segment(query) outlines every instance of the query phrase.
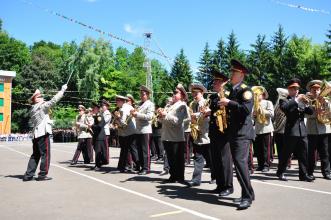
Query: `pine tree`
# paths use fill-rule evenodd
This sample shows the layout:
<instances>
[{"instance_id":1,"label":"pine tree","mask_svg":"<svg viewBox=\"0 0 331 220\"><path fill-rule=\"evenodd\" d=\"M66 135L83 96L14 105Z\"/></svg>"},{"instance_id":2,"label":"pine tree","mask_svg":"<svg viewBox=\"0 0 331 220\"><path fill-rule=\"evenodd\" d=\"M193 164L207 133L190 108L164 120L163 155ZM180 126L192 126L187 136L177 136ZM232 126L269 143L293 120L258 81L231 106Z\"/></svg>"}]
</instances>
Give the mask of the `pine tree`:
<instances>
[{"instance_id":1,"label":"pine tree","mask_svg":"<svg viewBox=\"0 0 331 220\"><path fill-rule=\"evenodd\" d=\"M268 42L266 42L266 36L264 35L260 35L260 33L257 37L255 44L251 44L251 47L254 49L250 51L248 58L249 65L252 72L250 75L252 82L258 82L259 85L264 85L265 87L268 83L268 80L271 80L269 74L268 76L269 70L269 64L271 56Z\"/></svg>"},{"instance_id":2,"label":"pine tree","mask_svg":"<svg viewBox=\"0 0 331 220\"><path fill-rule=\"evenodd\" d=\"M192 82L193 77L189 62L185 55L184 56L184 51L185 50L181 49L179 54L175 57L174 65L172 67L170 75L173 80L172 85L173 83L173 89L178 83L182 83L186 90Z\"/></svg>"},{"instance_id":3,"label":"pine tree","mask_svg":"<svg viewBox=\"0 0 331 220\"><path fill-rule=\"evenodd\" d=\"M229 74L230 70L230 63L231 59L235 59L239 60L245 64L246 56L243 52L239 50L239 43L237 40L236 36L232 30L228 38L228 42L226 46L226 64L224 64L225 70L224 68L224 73Z\"/></svg>"},{"instance_id":4,"label":"pine tree","mask_svg":"<svg viewBox=\"0 0 331 220\"><path fill-rule=\"evenodd\" d=\"M209 44L207 43L206 43L202 54L198 63L200 64L199 67L199 71L197 74L197 75L196 79L201 83L208 89L210 89L212 79L210 74L212 66L212 55L209 48Z\"/></svg>"},{"instance_id":5,"label":"pine tree","mask_svg":"<svg viewBox=\"0 0 331 220\"><path fill-rule=\"evenodd\" d=\"M287 79L285 71L286 68L284 64L284 55L286 50L287 40L283 27L279 25L278 29L274 34L272 38L272 42L271 44L273 57L272 55L272 64L271 66L272 70L273 78L278 79L274 81L274 85L278 87L284 87Z\"/></svg>"},{"instance_id":6,"label":"pine tree","mask_svg":"<svg viewBox=\"0 0 331 220\"><path fill-rule=\"evenodd\" d=\"M328 72L329 77L331 73L331 26L330 24L330 29L328 31L326 35L327 39L327 41L325 41L326 47L326 56L327 62L326 60L328 67L327 67L329 74Z\"/></svg>"},{"instance_id":7,"label":"pine tree","mask_svg":"<svg viewBox=\"0 0 331 220\"><path fill-rule=\"evenodd\" d=\"M227 64L226 51L225 41L224 43L223 39L220 39L217 44L217 49L213 52L212 57L212 64L213 68L215 68L220 70L224 70L227 68Z\"/></svg>"}]
</instances>

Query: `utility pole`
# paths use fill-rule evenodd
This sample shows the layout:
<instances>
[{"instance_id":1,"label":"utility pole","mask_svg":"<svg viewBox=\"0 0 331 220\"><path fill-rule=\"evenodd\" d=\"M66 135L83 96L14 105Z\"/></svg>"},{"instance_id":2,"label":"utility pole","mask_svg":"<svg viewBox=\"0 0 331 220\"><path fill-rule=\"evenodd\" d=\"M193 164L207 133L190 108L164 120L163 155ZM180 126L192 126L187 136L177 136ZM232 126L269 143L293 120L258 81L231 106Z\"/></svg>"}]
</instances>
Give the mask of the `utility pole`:
<instances>
[{"instance_id":1,"label":"utility pole","mask_svg":"<svg viewBox=\"0 0 331 220\"><path fill-rule=\"evenodd\" d=\"M153 100L153 83L152 79L151 64L150 60L148 56L149 55L148 50L144 50L146 51L146 57L144 62L143 67L146 68L147 73L146 76L146 86L152 91L150 95L150 99ZM144 33L145 40L144 41L144 47L148 49L150 48L150 45L152 33L151 32L148 32Z\"/></svg>"}]
</instances>

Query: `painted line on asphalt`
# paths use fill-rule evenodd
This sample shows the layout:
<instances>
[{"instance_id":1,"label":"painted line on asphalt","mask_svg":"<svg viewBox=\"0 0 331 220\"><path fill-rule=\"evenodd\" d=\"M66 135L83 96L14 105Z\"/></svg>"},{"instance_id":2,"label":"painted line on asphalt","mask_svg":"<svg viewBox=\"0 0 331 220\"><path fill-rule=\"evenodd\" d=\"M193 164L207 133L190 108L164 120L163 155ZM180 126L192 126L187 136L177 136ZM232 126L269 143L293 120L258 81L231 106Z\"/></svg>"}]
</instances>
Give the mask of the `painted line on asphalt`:
<instances>
[{"instance_id":1,"label":"painted line on asphalt","mask_svg":"<svg viewBox=\"0 0 331 220\"><path fill-rule=\"evenodd\" d=\"M73 155L75 153L73 152L66 151L64 150L54 149L54 147L50 150L55 151L62 152ZM192 174L193 172L193 168L195 167L186 167L186 169L192 169L192 171L185 171L185 174ZM163 165L158 164L154 163L153 162L153 167L162 168L163 170ZM116 162L120 159L115 158L117 159L113 158L109 158L116 161L114 162Z\"/></svg>"},{"instance_id":2,"label":"painted line on asphalt","mask_svg":"<svg viewBox=\"0 0 331 220\"><path fill-rule=\"evenodd\" d=\"M263 182L258 180L250 180L253 182L257 183L264 184L268 185L281 187L294 189L308 191L318 193L324 194L331 195L331 192L318 190L311 189L300 187L284 185L280 184L274 183Z\"/></svg>"},{"instance_id":3,"label":"painted line on asphalt","mask_svg":"<svg viewBox=\"0 0 331 220\"><path fill-rule=\"evenodd\" d=\"M178 210L178 211L167 212L153 215L150 216L150 218L155 218L165 216L177 214L179 214L183 212L182 210Z\"/></svg>"},{"instance_id":4,"label":"painted line on asphalt","mask_svg":"<svg viewBox=\"0 0 331 220\"><path fill-rule=\"evenodd\" d=\"M281 187L294 189L307 191L319 193L331 195L331 192L324 191L311 189L300 187L284 185L275 183L271 183L265 182L258 180L251 180L251 182L260 183L260 184L264 184L268 185ZM153 163L153 167L163 167L162 165L154 164ZM191 171L189 171L184 173L189 174L194 173ZM69 152L61 150L55 150L58 151L69 153ZM210 175L210 173L203 173L203 175Z\"/></svg>"},{"instance_id":5,"label":"painted line on asphalt","mask_svg":"<svg viewBox=\"0 0 331 220\"><path fill-rule=\"evenodd\" d=\"M140 197L154 201L159 203L182 211L202 218L204 219L217 220L221 220L218 218L216 218L187 208L183 207L167 202L161 200L144 194L139 192L115 185L100 179L81 173L56 164L50 163L51 166L56 167L75 174L89 179L100 183L120 190L133 194ZM30 157L30 155L24 153L6 146L0 146L1 147L28 157Z\"/></svg>"},{"instance_id":6,"label":"painted line on asphalt","mask_svg":"<svg viewBox=\"0 0 331 220\"><path fill-rule=\"evenodd\" d=\"M323 194L331 195L331 192L318 190L311 189L300 187L285 185L274 183L270 183L258 180L251 180L251 182L262 184L268 185L281 187L285 188L289 188L293 189L306 191L318 193ZM160 165L154 164L153 166L159 167L163 167ZM210 173L203 173L203 175L210 175ZM58 151L62 151L68 153L69 153L69 152L61 150L56 150ZM184 173L189 174L192 172L188 171L190 172L186 172ZM13 149L12 149L12 150L16 151ZM72 153L70 151L71 155ZM4 145L3 147L5 147Z\"/></svg>"}]
</instances>

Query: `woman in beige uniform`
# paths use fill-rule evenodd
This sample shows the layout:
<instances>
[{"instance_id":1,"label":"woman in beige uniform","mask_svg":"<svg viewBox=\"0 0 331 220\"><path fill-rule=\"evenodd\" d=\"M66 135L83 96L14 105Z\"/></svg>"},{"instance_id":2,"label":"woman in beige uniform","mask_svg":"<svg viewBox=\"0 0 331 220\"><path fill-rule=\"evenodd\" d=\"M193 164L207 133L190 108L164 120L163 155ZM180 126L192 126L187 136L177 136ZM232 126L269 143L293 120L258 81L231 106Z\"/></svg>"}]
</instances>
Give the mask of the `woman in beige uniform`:
<instances>
[{"instance_id":1,"label":"woman in beige uniform","mask_svg":"<svg viewBox=\"0 0 331 220\"><path fill-rule=\"evenodd\" d=\"M185 183L184 178L184 168L185 170L184 161L184 152L185 144L184 129L184 125L183 121L189 116L187 112L187 107L185 101L187 97L187 94L182 84L178 84L176 88L173 93L173 105L166 110L158 109L158 114L161 119L162 123L162 130L161 139L163 143L167 155L170 168L170 178L164 182L173 183L178 182Z\"/></svg>"}]
</instances>

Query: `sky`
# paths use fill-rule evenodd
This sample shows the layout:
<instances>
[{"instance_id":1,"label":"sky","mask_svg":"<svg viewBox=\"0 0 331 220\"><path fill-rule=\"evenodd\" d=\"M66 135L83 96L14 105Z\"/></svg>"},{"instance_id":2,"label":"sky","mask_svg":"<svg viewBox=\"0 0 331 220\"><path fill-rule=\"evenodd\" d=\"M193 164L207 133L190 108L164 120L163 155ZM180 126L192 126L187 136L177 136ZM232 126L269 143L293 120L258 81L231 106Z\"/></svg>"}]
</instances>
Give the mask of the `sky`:
<instances>
[{"instance_id":1,"label":"sky","mask_svg":"<svg viewBox=\"0 0 331 220\"><path fill-rule=\"evenodd\" d=\"M29 45L41 40L54 42L60 44L74 40L79 43L86 37L100 38L100 34L92 30L66 20L49 12L53 11L99 29L103 31L139 45L144 45L143 33L148 32L152 33L151 49L157 51L162 50L164 54L173 59L182 48L189 61L193 71L197 70L198 62L207 41L211 49L216 49L216 44L221 38L226 41L231 31L235 33L240 44L240 49L247 50L251 49L250 44L254 43L258 34L266 34L268 42L280 24L284 27L285 33L289 36L294 35L310 37L313 43L323 43L326 39L325 35L331 24L331 0L325 0L189 0L73 0L0 0L0 17L3 21L3 28L8 32L10 36L22 41ZM104 36L103 37L111 42L114 48L122 46L132 51L134 47L121 41ZM159 59L167 69L171 69L169 63L166 59L154 54L148 54L152 58Z\"/></svg>"}]
</instances>

